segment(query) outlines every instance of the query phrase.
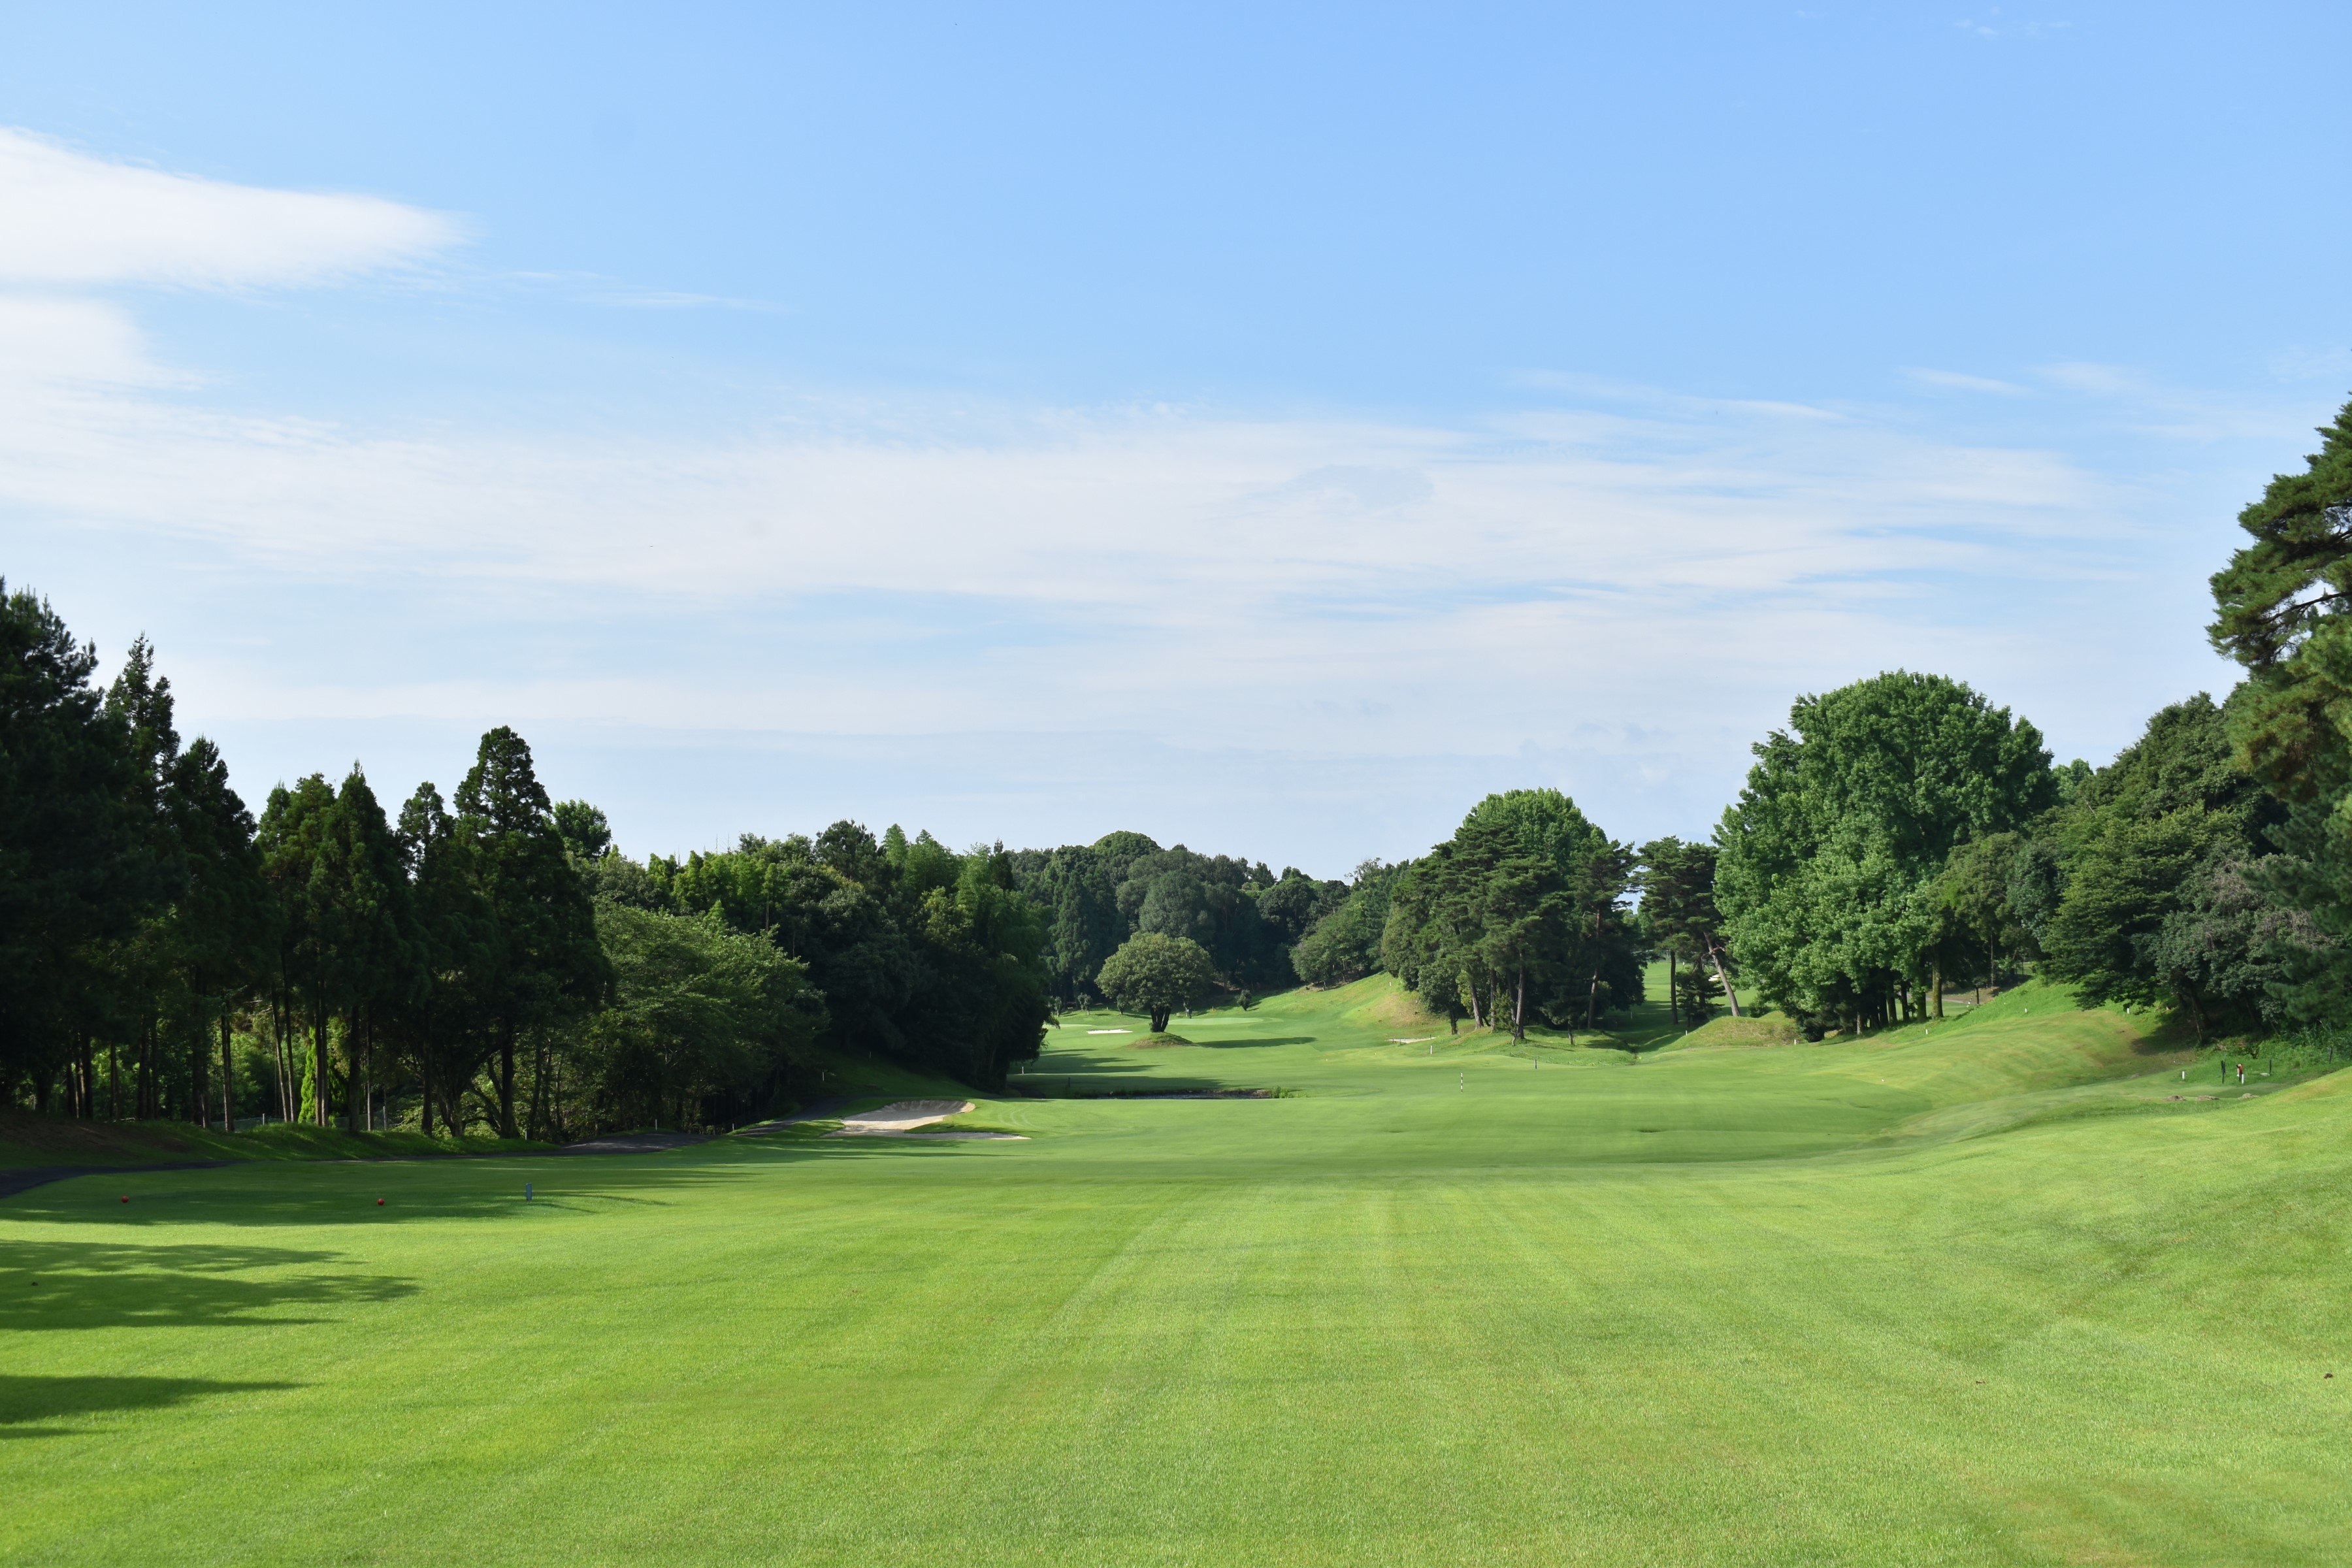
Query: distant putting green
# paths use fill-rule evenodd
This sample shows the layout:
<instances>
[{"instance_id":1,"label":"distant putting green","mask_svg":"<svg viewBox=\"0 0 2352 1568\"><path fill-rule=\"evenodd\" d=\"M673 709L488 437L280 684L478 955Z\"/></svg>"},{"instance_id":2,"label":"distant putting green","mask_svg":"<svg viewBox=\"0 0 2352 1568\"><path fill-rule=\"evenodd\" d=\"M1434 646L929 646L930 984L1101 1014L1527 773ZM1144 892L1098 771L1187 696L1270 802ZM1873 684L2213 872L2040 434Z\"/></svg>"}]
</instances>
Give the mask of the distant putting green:
<instances>
[{"instance_id":1,"label":"distant putting green","mask_svg":"<svg viewBox=\"0 0 2352 1568\"><path fill-rule=\"evenodd\" d=\"M2026 986L1966 1019L1850 1043L1706 1046L1647 1014L1623 1037L1519 1047L1414 1023L1380 981L1173 1022L1192 1046L1136 1048L1109 1016L1065 1019L1027 1088L1119 1098L983 1100L970 1120L1029 1141L917 1142L781 1133L645 1156L254 1165L77 1179L0 1200L0 1558L9 1563L1524 1564L2344 1563L2352 1549L2352 1088L2332 1078L2242 1094L2126 1018ZM1282 1099L1139 1099L1143 1093L1289 1089Z\"/></svg>"}]
</instances>

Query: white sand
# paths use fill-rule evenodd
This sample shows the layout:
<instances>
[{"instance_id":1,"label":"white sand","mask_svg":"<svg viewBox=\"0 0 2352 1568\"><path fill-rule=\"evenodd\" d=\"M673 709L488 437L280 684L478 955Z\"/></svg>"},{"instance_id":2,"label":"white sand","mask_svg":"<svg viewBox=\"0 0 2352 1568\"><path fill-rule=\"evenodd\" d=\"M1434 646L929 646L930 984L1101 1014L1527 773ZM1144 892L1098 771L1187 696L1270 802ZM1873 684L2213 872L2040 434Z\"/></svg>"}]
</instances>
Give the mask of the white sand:
<instances>
[{"instance_id":1,"label":"white sand","mask_svg":"<svg viewBox=\"0 0 2352 1568\"><path fill-rule=\"evenodd\" d=\"M917 1130L946 1119L975 1110L975 1103L966 1100L923 1100L900 1101L844 1119L842 1127L827 1137L875 1136L910 1136L940 1140L992 1141L1020 1140L1023 1135L989 1131L954 1131L925 1133Z\"/></svg>"}]
</instances>

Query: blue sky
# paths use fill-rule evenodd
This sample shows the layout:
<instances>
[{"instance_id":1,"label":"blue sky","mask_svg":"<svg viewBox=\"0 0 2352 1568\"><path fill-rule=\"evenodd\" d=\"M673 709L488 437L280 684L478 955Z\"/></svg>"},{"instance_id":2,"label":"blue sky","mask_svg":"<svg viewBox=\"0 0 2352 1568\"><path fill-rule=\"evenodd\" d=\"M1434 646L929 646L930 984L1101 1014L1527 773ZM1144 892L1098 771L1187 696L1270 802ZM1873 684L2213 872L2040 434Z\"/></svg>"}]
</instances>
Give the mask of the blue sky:
<instances>
[{"instance_id":1,"label":"blue sky","mask_svg":"<svg viewBox=\"0 0 2352 1568\"><path fill-rule=\"evenodd\" d=\"M1705 833L1793 696L1897 665L1951 672L2035 721L2062 756L2108 757L2158 704L2231 679L2203 646L2204 580L2233 547L2233 515L2352 390L2335 161L2351 116L2331 72L2352 32L2341 7L1820 5L1546 8L588 8L53 7L13 16L0 85L0 561L113 656L142 629L247 790L361 759L382 794L459 775L481 727L512 721L533 741L551 789L600 801L631 850L676 852L851 817L1021 844L1090 839L1115 826L1329 873L1423 849L1486 789L1557 784L1618 837Z\"/></svg>"}]
</instances>

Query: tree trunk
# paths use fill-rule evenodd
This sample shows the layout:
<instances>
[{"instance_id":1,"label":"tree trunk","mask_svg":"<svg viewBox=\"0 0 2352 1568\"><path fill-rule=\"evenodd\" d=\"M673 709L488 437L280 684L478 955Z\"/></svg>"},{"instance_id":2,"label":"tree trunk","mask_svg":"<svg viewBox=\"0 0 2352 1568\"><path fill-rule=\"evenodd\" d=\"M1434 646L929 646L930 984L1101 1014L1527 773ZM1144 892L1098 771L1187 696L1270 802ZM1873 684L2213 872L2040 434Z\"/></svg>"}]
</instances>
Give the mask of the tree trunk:
<instances>
[{"instance_id":1,"label":"tree trunk","mask_svg":"<svg viewBox=\"0 0 2352 1568\"><path fill-rule=\"evenodd\" d=\"M192 1120L205 1130L210 1128L210 1099L207 1065L208 1043L200 1026L191 1037L191 1085Z\"/></svg>"},{"instance_id":2,"label":"tree trunk","mask_svg":"<svg viewBox=\"0 0 2352 1568\"><path fill-rule=\"evenodd\" d=\"M509 1025L501 1030L499 1072L499 1136L510 1139L518 1136L514 1113L516 1068L514 1029Z\"/></svg>"},{"instance_id":3,"label":"tree trunk","mask_svg":"<svg viewBox=\"0 0 2352 1568\"><path fill-rule=\"evenodd\" d=\"M2210 1020L2194 988L2176 981L2172 987L2179 1001L2190 1018L2197 1045L2200 1047L2207 1042L2210 1027ZM2225 1080L2228 1068L2225 1063Z\"/></svg>"},{"instance_id":4,"label":"tree trunk","mask_svg":"<svg viewBox=\"0 0 2352 1568\"><path fill-rule=\"evenodd\" d=\"M288 1072L285 1042L287 1033L286 1012L281 994L273 994L270 1003L270 1029L271 1058L276 1093L282 1120L287 1120Z\"/></svg>"},{"instance_id":5,"label":"tree trunk","mask_svg":"<svg viewBox=\"0 0 2352 1568\"><path fill-rule=\"evenodd\" d=\"M1995 940L1989 936L1988 941L1988 985L1997 993L1999 989L1997 962L1997 947Z\"/></svg>"},{"instance_id":6,"label":"tree trunk","mask_svg":"<svg viewBox=\"0 0 2352 1568\"><path fill-rule=\"evenodd\" d=\"M286 996L277 1036L282 1120L289 1123L300 1121L302 1111L299 1098L299 1073L296 1069L300 1046L299 1031L296 1017L297 999L290 990Z\"/></svg>"},{"instance_id":7,"label":"tree trunk","mask_svg":"<svg viewBox=\"0 0 2352 1568\"><path fill-rule=\"evenodd\" d=\"M234 1132L235 1129L235 1096L231 1024L228 1005L225 998L220 1016L220 1037L222 1084L223 1131Z\"/></svg>"},{"instance_id":8,"label":"tree trunk","mask_svg":"<svg viewBox=\"0 0 2352 1568\"><path fill-rule=\"evenodd\" d=\"M1168 1030L1172 1008L1154 1008L1150 1014L1150 1027L1153 1034L1164 1033Z\"/></svg>"},{"instance_id":9,"label":"tree trunk","mask_svg":"<svg viewBox=\"0 0 2352 1568\"><path fill-rule=\"evenodd\" d=\"M1930 995L1933 1019L1940 1020L1945 1017L1944 1000L1944 984L1939 964L1931 971L1931 985Z\"/></svg>"},{"instance_id":10,"label":"tree trunk","mask_svg":"<svg viewBox=\"0 0 2352 1568\"><path fill-rule=\"evenodd\" d=\"M550 1051L545 1030L541 1029L536 1033L533 1058L534 1074L531 1096L530 1124L533 1137L544 1137L550 1125L549 1108L549 1064Z\"/></svg>"},{"instance_id":11,"label":"tree trunk","mask_svg":"<svg viewBox=\"0 0 2352 1568\"><path fill-rule=\"evenodd\" d=\"M420 1047L418 1075L421 1090L421 1124L424 1136L429 1140L433 1135L434 1118L433 1104L433 1091L428 1065L429 1058L424 1048Z\"/></svg>"},{"instance_id":12,"label":"tree trunk","mask_svg":"<svg viewBox=\"0 0 2352 1568\"><path fill-rule=\"evenodd\" d=\"M346 1017L345 1052L347 1060L347 1079L345 1097L346 1131L354 1135L368 1130L366 1110L368 1102L367 1078L363 1058L364 1025L359 1016Z\"/></svg>"},{"instance_id":13,"label":"tree trunk","mask_svg":"<svg viewBox=\"0 0 2352 1568\"><path fill-rule=\"evenodd\" d=\"M330 1123L330 1094L329 1024L325 1010L314 1007L312 1017L314 1028L313 1051L313 1080L310 1109L314 1124L324 1130Z\"/></svg>"},{"instance_id":14,"label":"tree trunk","mask_svg":"<svg viewBox=\"0 0 2352 1568\"><path fill-rule=\"evenodd\" d=\"M1524 1042L1526 1036L1524 1017L1525 1012L1525 973L1523 963L1517 969L1512 1025L1513 1038L1515 1042Z\"/></svg>"},{"instance_id":15,"label":"tree trunk","mask_svg":"<svg viewBox=\"0 0 2352 1568\"><path fill-rule=\"evenodd\" d=\"M1707 952L1724 993L1730 1015L1736 1018L1741 1016L1735 991L1724 969L1719 952L1711 941L1707 944Z\"/></svg>"},{"instance_id":16,"label":"tree trunk","mask_svg":"<svg viewBox=\"0 0 2352 1568\"><path fill-rule=\"evenodd\" d=\"M1679 1026L1678 1000L1675 990L1675 951L1669 946L1667 952L1670 1026Z\"/></svg>"}]
</instances>

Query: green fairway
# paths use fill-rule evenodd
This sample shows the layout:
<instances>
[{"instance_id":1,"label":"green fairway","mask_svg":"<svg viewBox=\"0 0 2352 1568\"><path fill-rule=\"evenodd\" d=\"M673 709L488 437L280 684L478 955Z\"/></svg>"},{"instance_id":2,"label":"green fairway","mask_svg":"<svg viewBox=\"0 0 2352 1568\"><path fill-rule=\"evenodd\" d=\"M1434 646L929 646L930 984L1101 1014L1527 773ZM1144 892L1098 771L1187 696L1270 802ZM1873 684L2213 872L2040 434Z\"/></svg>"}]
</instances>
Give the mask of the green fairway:
<instances>
[{"instance_id":1,"label":"green fairway","mask_svg":"<svg viewBox=\"0 0 2352 1568\"><path fill-rule=\"evenodd\" d=\"M1069 1016L1024 1086L1057 1095L1265 1088L1282 1098L983 1100L975 1119L1032 1134L1026 1142L830 1142L803 1130L656 1155L243 1166L76 1179L0 1201L1 1556L10 1563L2337 1563L2352 1558L2351 1328L2352 1098L2334 1078L2242 1094L2123 1016L2028 985L1966 1018L1851 1042L1714 1048L1645 1014L1621 1037L1521 1047L1412 1022L1379 980L1172 1023L1192 1047L1133 1047L1129 1017Z\"/></svg>"}]
</instances>

